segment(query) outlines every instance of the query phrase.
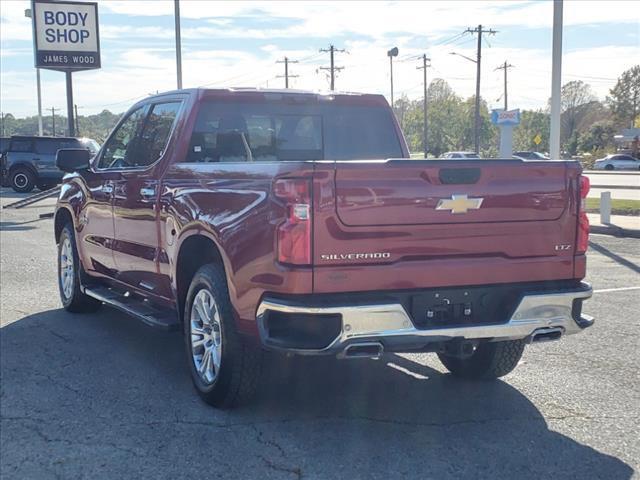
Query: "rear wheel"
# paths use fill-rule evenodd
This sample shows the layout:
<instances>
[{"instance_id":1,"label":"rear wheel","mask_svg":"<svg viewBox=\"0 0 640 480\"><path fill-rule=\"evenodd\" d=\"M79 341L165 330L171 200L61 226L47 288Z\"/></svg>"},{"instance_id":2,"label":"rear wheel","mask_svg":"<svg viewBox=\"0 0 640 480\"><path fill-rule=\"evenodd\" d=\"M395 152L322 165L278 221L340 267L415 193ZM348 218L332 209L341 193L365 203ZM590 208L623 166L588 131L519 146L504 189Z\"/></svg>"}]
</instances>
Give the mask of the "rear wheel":
<instances>
[{"instance_id":1,"label":"rear wheel","mask_svg":"<svg viewBox=\"0 0 640 480\"><path fill-rule=\"evenodd\" d=\"M58 244L58 280L60 297L64 308L68 311L76 313L83 312L92 312L97 310L101 306L101 302L93 298L88 296L81 291L80 274L82 269L77 252L74 234L71 224L68 224L63 227Z\"/></svg>"},{"instance_id":2,"label":"rear wheel","mask_svg":"<svg viewBox=\"0 0 640 480\"><path fill-rule=\"evenodd\" d=\"M488 380L497 378L508 374L516 367L522 356L525 345L525 340L516 340L514 341L488 342L479 344L475 351L468 357L458 357L442 353L437 354L443 364L454 376L467 379L475 379Z\"/></svg>"},{"instance_id":3,"label":"rear wheel","mask_svg":"<svg viewBox=\"0 0 640 480\"><path fill-rule=\"evenodd\" d=\"M260 348L241 338L237 333L223 269L215 264L209 264L200 268L194 276L187 294L184 317L185 347L193 383L199 395L206 403L219 408L231 408L250 399L255 391L261 370L262 353Z\"/></svg>"},{"instance_id":4,"label":"rear wheel","mask_svg":"<svg viewBox=\"0 0 640 480\"><path fill-rule=\"evenodd\" d=\"M12 172L10 176L10 183L12 188L15 192L22 193L27 193L32 191L35 186L35 176L32 171L26 168L22 167L16 167Z\"/></svg>"},{"instance_id":5,"label":"rear wheel","mask_svg":"<svg viewBox=\"0 0 640 480\"><path fill-rule=\"evenodd\" d=\"M606 170L610 170L608 171L614 170L614 166L610 164L608 164L604 167L605 169Z\"/></svg>"}]
</instances>

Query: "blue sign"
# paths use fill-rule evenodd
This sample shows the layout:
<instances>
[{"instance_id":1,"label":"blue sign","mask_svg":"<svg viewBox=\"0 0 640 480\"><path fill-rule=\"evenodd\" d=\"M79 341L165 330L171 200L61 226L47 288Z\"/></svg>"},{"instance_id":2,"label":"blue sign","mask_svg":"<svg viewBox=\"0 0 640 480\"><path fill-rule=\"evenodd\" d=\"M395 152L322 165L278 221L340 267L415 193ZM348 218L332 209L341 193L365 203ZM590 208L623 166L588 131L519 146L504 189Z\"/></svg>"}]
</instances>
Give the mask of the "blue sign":
<instances>
[{"instance_id":1,"label":"blue sign","mask_svg":"<svg viewBox=\"0 0 640 480\"><path fill-rule=\"evenodd\" d=\"M513 110L492 110L491 120L493 124L498 125L518 125L520 122L520 112L518 108Z\"/></svg>"}]
</instances>

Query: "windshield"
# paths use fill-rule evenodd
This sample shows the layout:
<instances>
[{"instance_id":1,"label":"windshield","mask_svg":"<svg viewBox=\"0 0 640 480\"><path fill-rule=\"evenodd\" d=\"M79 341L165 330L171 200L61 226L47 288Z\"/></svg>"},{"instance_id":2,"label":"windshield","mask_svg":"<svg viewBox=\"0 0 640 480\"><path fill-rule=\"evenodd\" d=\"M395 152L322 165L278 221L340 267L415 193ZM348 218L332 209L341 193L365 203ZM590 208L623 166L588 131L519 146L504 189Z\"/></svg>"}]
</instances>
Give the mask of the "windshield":
<instances>
[{"instance_id":1,"label":"windshield","mask_svg":"<svg viewBox=\"0 0 640 480\"><path fill-rule=\"evenodd\" d=\"M390 112L386 108L374 107L305 104L301 105L204 102L200 108L192 136L187 162L283 161L384 159L402 157L402 151Z\"/></svg>"},{"instance_id":2,"label":"windshield","mask_svg":"<svg viewBox=\"0 0 640 480\"><path fill-rule=\"evenodd\" d=\"M100 146L95 140L88 138L81 138L80 141L84 147L88 149L92 155L93 155L97 154L100 148Z\"/></svg>"}]
</instances>

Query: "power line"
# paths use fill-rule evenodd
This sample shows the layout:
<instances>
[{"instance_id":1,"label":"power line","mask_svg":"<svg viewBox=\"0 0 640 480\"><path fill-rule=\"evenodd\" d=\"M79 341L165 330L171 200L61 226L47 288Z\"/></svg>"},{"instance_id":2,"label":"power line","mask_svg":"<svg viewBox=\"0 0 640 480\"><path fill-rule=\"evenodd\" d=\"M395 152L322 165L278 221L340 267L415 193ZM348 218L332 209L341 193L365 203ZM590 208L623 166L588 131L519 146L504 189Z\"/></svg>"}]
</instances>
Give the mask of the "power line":
<instances>
[{"instance_id":1,"label":"power line","mask_svg":"<svg viewBox=\"0 0 640 480\"><path fill-rule=\"evenodd\" d=\"M337 49L331 44L328 49L320 49L319 51L324 53L329 52L330 54L330 67L319 67L320 70L330 70L330 89L331 91L335 90L335 72L343 69L345 67L336 67L334 63L334 54L337 52L344 52L344 49Z\"/></svg>"},{"instance_id":2,"label":"power line","mask_svg":"<svg viewBox=\"0 0 640 480\"><path fill-rule=\"evenodd\" d=\"M289 63L298 63L298 62L294 60L290 60L285 55L284 60L280 61L276 61L276 63L283 63L285 68L284 75L285 76L278 76L275 78L285 78L285 88L289 88L289 78L296 78L299 76L297 75L290 75L288 69Z\"/></svg>"},{"instance_id":3,"label":"power line","mask_svg":"<svg viewBox=\"0 0 640 480\"><path fill-rule=\"evenodd\" d=\"M442 40L433 44L432 46L436 46L445 45L457 40L463 36L468 32L466 31L462 31L464 32L459 33L456 35L447 39Z\"/></svg>"}]
</instances>

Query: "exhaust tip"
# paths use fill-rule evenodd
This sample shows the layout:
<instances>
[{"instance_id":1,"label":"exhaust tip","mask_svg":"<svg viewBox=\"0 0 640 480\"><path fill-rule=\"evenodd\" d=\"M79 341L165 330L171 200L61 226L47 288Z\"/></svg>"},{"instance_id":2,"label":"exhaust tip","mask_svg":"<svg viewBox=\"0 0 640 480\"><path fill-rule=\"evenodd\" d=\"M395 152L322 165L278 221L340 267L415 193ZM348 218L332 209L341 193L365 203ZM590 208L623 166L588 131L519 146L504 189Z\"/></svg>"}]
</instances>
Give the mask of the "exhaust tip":
<instances>
[{"instance_id":1,"label":"exhaust tip","mask_svg":"<svg viewBox=\"0 0 640 480\"><path fill-rule=\"evenodd\" d=\"M378 342L370 342L366 343L360 343L348 345L339 356L339 358L364 358L379 359L383 353L383 345Z\"/></svg>"},{"instance_id":2,"label":"exhaust tip","mask_svg":"<svg viewBox=\"0 0 640 480\"><path fill-rule=\"evenodd\" d=\"M552 328L543 328L535 331L531 336L530 343L534 343L554 341L560 340L564 332L562 328L558 327L554 327Z\"/></svg>"}]
</instances>

